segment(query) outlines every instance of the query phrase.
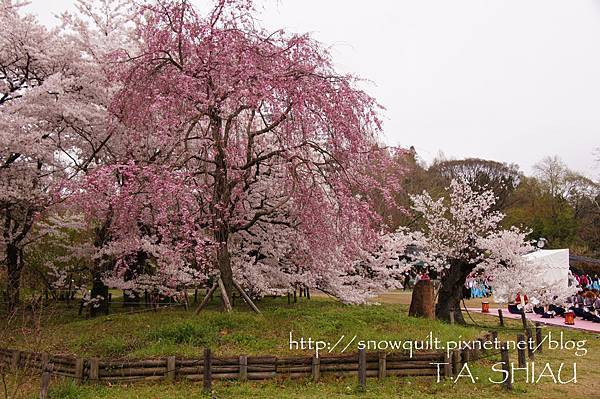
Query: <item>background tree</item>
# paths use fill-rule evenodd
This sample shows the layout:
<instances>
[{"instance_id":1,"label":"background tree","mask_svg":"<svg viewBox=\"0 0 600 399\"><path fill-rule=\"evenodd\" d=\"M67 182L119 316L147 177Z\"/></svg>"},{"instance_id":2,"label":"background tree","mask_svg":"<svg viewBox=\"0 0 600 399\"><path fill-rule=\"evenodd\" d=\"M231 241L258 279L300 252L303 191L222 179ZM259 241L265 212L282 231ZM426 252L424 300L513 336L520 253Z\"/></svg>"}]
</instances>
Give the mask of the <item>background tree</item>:
<instances>
[{"instance_id":1,"label":"background tree","mask_svg":"<svg viewBox=\"0 0 600 399\"><path fill-rule=\"evenodd\" d=\"M473 189L480 188L492 190L496 198L495 208L499 210L505 209L509 204L510 195L518 186L523 176L517 164L510 164L475 158L468 158L459 160L443 160L434 162L432 166L428 169L429 175L438 175L444 178L448 182L454 179L460 179L470 184Z\"/></svg>"}]
</instances>

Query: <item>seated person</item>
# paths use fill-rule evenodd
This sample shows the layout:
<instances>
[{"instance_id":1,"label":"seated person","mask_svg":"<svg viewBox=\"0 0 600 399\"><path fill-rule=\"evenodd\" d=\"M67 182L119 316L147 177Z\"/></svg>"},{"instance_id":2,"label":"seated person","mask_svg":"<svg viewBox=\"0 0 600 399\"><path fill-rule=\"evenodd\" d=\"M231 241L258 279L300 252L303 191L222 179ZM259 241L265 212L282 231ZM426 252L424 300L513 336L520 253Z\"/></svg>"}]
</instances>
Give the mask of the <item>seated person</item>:
<instances>
[{"instance_id":1,"label":"seated person","mask_svg":"<svg viewBox=\"0 0 600 399\"><path fill-rule=\"evenodd\" d=\"M509 313L514 314L520 314L522 313L522 309L520 308L518 304L512 303L513 304L508 304L508 309Z\"/></svg>"}]
</instances>

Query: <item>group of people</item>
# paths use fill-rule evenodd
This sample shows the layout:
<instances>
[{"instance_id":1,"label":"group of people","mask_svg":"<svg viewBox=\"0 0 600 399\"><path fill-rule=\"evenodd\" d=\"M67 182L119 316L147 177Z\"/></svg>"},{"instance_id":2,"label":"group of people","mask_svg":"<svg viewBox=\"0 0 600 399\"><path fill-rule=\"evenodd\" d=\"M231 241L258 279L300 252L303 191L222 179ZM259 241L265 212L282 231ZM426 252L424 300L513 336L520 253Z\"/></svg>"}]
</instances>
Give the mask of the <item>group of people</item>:
<instances>
[{"instance_id":1,"label":"group of people","mask_svg":"<svg viewBox=\"0 0 600 399\"><path fill-rule=\"evenodd\" d=\"M596 273L593 277L588 274L577 274L573 273L573 274L579 285L583 289L600 291L600 278Z\"/></svg>"},{"instance_id":2,"label":"group of people","mask_svg":"<svg viewBox=\"0 0 600 399\"><path fill-rule=\"evenodd\" d=\"M465 283L466 293L465 298L482 298L490 296L492 294L492 290L490 286L485 279L469 277Z\"/></svg>"},{"instance_id":3,"label":"group of people","mask_svg":"<svg viewBox=\"0 0 600 399\"><path fill-rule=\"evenodd\" d=\"M568 309L573 311L576 317L579 317L585 320L596 322L600 323L600 290L596 288L589 289L585 288L572 297L568 298L567 302L571 305Z\"/></svg>"},{"instance_id":4,"label":"group of people","mask_svg":"<svg viewBox=\"0 0 600 399\"><path fill-rule=\"evenodd\" d=\"M576 317L589 321L600 323L600 290L593 288L592 289L584 288L571 297L567 298L566 307L551 304L547 306L542 306L538 303L531 303L526 295L517 294L514 303L508 305L508 309L510 313L519 314L522 312L532 312L540 315L544 318L553 318L556 316L564 317L567 311L572 311Z\"/></svg>"}]
</instances>

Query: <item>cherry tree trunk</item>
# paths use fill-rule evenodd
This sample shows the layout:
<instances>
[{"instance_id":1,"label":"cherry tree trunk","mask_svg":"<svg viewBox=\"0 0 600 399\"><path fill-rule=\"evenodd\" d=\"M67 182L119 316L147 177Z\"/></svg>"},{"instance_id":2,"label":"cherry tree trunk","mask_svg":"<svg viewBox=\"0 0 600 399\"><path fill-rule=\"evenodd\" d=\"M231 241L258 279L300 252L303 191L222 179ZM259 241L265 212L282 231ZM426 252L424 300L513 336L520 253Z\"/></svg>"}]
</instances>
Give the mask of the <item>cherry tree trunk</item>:
<instances>
[{"instance_id":1,"label":"cherry tree trunk","mask_svg":"<svg viewBox=\"0 0 600 399\"><path fill-rule=\"evenodd\" d=\"M454 313L454 322L461 324L466 324L462 314L460 306L463 298L464 285L468 276L473 270L475 266L464 262L457 261L451 263L450 267L445 274L441 281L441 285L438 294L438 300L436 306L436 318L440 320L451 321L450 313Z\"/></svg>"},{"instance_id":2,"label":"cherry tree trunk","mask_svg":"<svg viewBox=\"0 0 600 399\"><path fill-rule=\"evenodd\" d=\"M228 233L226 229L221 229L215 233L215 241L219 243L216 253L216 266L219 271L225 290L225 292L221 294L226 295L231 304L231 300L234 288L233 279L233 274L231 264L231 259L228 247ZM223 305L225 308L224 298L223 300Z\"/></svg>"},{"instance_id":3,"label":"cherry tree trunk","mask_svg":"<svg viewBox=\"0 0 600 399\"><path fill-rule=\"evenodd\" d=\"M22 268L23 267L22 252L14 243L7 243L5 251L6 255L7 269L7 307L9 312L14 311L20 302L20 284Z\"/></svg>"},{"instance_id":4,"label":"cherry tree trunk","mask_svg":"<svg viewBox=\"0 0 600 399\"><path fill-rule=\"evenodd\" d=\"M102 279L102 274L97 272L92 275L93 277L91 295L91 300L100 296L101 300L97 302L93 302L93 305L90 305L90 316L93 317L100 315L105 314L108 308L109 290L108 286L105 285Z\"/></svg>"}]
</instances>

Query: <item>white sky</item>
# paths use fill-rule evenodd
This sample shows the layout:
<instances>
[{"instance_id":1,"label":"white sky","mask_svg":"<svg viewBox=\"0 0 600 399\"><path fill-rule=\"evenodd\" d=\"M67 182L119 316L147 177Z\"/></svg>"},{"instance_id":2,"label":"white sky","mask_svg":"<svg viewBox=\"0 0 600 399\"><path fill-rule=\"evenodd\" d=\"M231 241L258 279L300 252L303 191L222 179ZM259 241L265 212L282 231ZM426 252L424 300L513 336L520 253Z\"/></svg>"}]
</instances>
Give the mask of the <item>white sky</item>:
<instances>
[{"instance_id":1,"label":"white sky","mask_svg":"<svg viewBox=\"0 0 600 399\"><path fill-rule=\"evenodd\" d=\"M516 163L528 174L533 164L547 155L560 155L570 167L593 177L600 177L600 167L593 153L594 148L600 147L600 0L369 0L256 0L263 9L260 18L268 29L286 28L295 32L309 32L318 40L329 46L340 71L353 73L371 81L364 88L387 108L384 114L385 141L391 145L414 146L422 158L429 161L441 151L450 158L476 157ZM44 23L53 24L53 15L72 8L72 0L33 0L28 8ZM192 0L201 5L205 0Z\"/></svg>"}]
</instances>

